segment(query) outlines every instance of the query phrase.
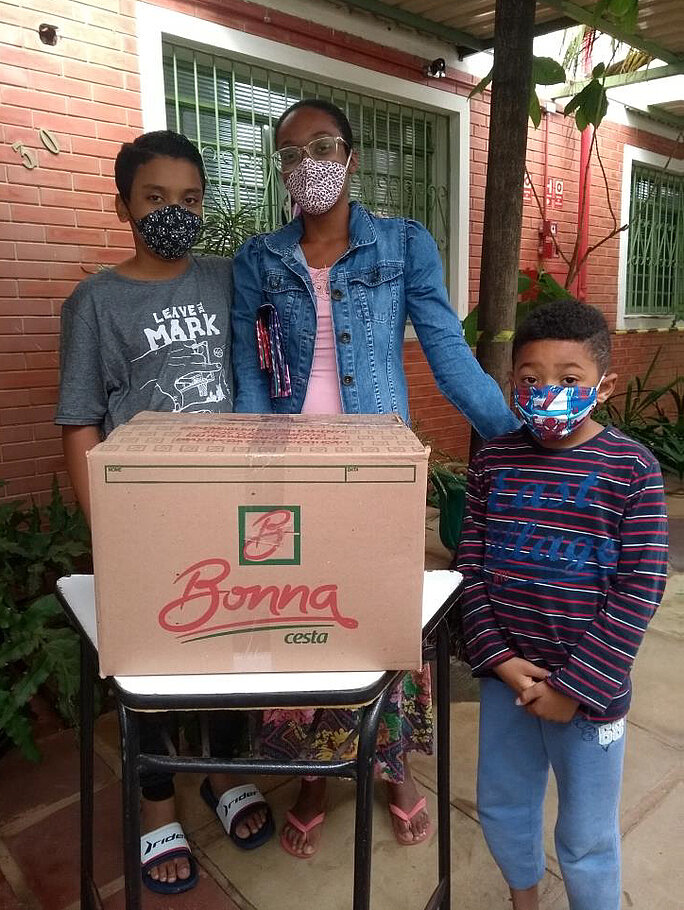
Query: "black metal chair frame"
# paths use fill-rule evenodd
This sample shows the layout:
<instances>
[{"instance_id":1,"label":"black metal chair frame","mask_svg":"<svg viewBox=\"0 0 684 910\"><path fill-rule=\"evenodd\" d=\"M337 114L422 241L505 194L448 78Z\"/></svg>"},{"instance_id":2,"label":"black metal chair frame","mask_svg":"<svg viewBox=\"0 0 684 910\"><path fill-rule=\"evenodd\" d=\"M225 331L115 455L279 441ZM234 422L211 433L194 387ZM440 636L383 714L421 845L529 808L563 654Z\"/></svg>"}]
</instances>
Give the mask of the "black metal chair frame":
<instances>
[{"instance_id":1,"label":"black metal chair frame","mask_svg":"<svg viewBox=\"0 0 684 910\"><path fill-rule=\"evenodd\" d=\"M122 767L125 894L127 910L141 910L139 775L142 770L207 773L228 772L256 775L306 776L311 775L351 779L357 782L356 801L353 894L352 910L370 910L374 760L379 722L387 696L404 671L386 671L374 685L357 690L227 695L136 695L124 689L115 678L108 678L116 700L120 724ZM348 707L362 709L355 760L318 761L308 760L284 761L145 754L140 752L139 715L141 711L244 710L305 707L310 708ZM451 900L449 764L450 760L450 702L448 613L460 598L462 582L456 572L454 589L423 629L423 644L435 633L436 637L438 860L438 883L423 910L450 910ZM81 638L80 761L81 815L81 910L97 910L102 905L93 875L94 790L93 785L94 742L94 686L98 671L98 653L58 585L57 596Z\"/></svg>"}]
</instances>

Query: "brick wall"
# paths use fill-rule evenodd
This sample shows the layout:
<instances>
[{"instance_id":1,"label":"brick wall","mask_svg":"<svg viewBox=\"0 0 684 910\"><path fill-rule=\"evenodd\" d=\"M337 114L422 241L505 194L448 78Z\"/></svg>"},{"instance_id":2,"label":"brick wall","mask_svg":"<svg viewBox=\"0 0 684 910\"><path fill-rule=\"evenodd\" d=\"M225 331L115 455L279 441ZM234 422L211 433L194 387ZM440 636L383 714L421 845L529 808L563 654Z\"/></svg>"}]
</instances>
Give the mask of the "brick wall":
<instances>
[{"instance_id":1,"label":"brick wall","mask_svg":"<svg viewBox=\"0 0 684 910\"><path fill-rule=\"evenodd\" d=\"M591 160L590 211L588 243L590 247L608 237L620 225L623 157L625 144L639 147L664 156L684 157L683 147L672 139L605 121L597 134L598 153L605 172L605 180L595 152ZM562 250L570 257L576 239L579 186L580 135L572 122L559 113L549 114L548 175L562 177L565 184L565 195L562 209L549 208L547 217L558 222L558 242ZM684 364L684 331L661 332L621 331L613 337L614 367L619 374L618 392L629 379L644 373L659 348L660 352L652 375L655 383L670 380ZM612 329L617 323L618 266L620 235L616 234L590 254L587 260L587 300L603 310ZM521 260L523 267L537 265L536 245L538 224L541 218L538 205L533 201L525 204ZM529 135L527 163L533 184L541 198L544 184L544 123ZM561 258L546 260L545 267L562 284L566 283L567 267ZM576 292L576 283L569 290Z\"/></svg>"},{"instance_id":2,"label":"brick wall","mask_svg":"<svg viewBox=\"0 0 684 910\"><path fill-rule=\"evenodd\" d=\"M141 132L139 84L134 0L16 0L0 4L0 382L0 477L8 482L0 497L46 493L54 471L65 484L59 429L52 424L57 384L59 313L64 298L86 273L121 260L131 246L128 230L122 230L113 210L113 161L120 144ZM157 4L413 81L423 82L423 59L240 0L199 3L157 0ZM408 343L405 356L412 410L422 430L439 447L463 453L467 452L467 425L437 391L417 341ZM487 154L488 96L472 100L471 171L470 303L477 299ZM576 223L579 140L573 124L554 114L549 121L549 173L566 178L564 210L553 215L560 223L560 241L571 247ZM616 363L635 372L642 369L658 345L663 344L658 375L673 375L683 336L652 334L616 337ZM607 124L602 129L602 146L615 206L618 211L622 145L625 141L667 154L667 140ZM592 256L589 272L590 299L604 308L614 321L617 272L616 239ZM523 265L536 264L537 209L530 203L525 206L522 254ZM543 130L530 133L528 164L538 190L543 182ZM599 176L594 172L592 237L605 228ZM454 73L438 84L443 91L467 94L474 80ZM41 21L59 26L60 39L54 48L41 44L37 30ZM19 142L36 155L39 167L28 171L12 145ZM41 143L40 129L52 131L60 146L56 156Z\"/></svg>"},{"instance_id":3,"label":"brick wall","mask_svg":"<svg viewBox=\"0 0 684 910\"><path fill-rule=\"evenodd\" d=\"M53 472L66 484L59 429L53 423L58 367L59 314L62 302L85 273L121 260L130 244L128 232L121 230L113 209L113 161L120 144L142 131L133 0L101 0L91 3L62 0L33 0L0 5L0 246L0 478L7 481L4 496L42 493L49 489ZM59 26L60 39L54 48L41 43L37 28L42 21ZM34 152L39 166L29 171L12 146L17 141ZM40 129L49 130L59 142L60 154L52 154L38 137Z\"/></svg>"}]
</instances>

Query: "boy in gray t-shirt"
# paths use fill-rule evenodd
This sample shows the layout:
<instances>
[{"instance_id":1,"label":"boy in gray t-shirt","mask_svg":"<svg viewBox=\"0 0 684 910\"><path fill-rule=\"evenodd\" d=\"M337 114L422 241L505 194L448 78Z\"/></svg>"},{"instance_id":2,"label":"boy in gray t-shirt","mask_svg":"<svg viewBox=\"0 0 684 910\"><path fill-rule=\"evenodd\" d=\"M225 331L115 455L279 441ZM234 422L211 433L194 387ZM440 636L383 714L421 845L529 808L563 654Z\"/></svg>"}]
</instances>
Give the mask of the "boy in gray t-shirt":
<instances>
[{"instance_id":1,"label":"boy in gray t-shirt","mask_svg":"<svg viewBox=\"0 0 684 910\"><path fill-rule=\"evenodd\" d=\"M56 422L66 427L96 426L106 436L116 426L144 410L200 412L224 412L232 410L232 378L230 372L230 328L229 315L232 261L220 258L187 256L183 273L166 279L146 280L133 278L112 268L81 281L62 309L61 383ZM66 430L65 440L72 434Z\"/></svg>"},{"instance_id":2,"label":"boy in gray t-shirt","mask_svg":"<svg viewBox=\"0 0 684 910\"><path fill-rule=\"evenodd\" d=\"M195 257L189 253L201 230L205 175L200 152L187 138L170 130L147 133L122 146L115 163L117 216L130 225L135 245L134 255L120 264L81 281L62 309L60 391L55 423L62 425L66 466L79 504L90 521L86 453L116 426L144 410L183 412L231 412L233 393L230 363L230 307L232 300L232 261L218 257ZM171 774L142 775L142 863L144 883L152 890L171 893L187 890L197 884L197 869L176 816L173 780ZM254 787L247 807L225 828L237 845L248 848L259 845L274 832L269 808ZM230 754L242 723L224 713L210 723L214 754ZM232 781L225 775L210 775L200 790L209 803L230 805ZM161 725L151 716L141 727L143 752L164 752ZM167 849L171 840L177 849Z\"/></svg>"}]
</instances>

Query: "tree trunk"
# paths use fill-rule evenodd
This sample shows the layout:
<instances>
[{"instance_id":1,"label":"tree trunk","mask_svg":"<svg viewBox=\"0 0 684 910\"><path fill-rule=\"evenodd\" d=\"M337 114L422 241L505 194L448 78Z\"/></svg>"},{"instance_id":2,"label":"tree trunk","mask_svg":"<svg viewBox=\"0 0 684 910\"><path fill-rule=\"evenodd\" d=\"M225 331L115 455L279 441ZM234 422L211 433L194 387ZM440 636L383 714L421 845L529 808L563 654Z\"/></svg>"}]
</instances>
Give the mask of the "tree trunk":
<instances>
[{"instance_id":1,"label":"tree trunk","mask_svg":"<svg viewBox=\"0 0 684 910\"><path fill-rule=\"evenodd\" d=\"M477 357L485 371L491 374L502 388L506 388L509 370L512 333L514 329L522 220L524 171L526 153L528 112L531 86L535 0L497 0L496 8L491 106L479 300Z\"/></svg>"}]
</instances>

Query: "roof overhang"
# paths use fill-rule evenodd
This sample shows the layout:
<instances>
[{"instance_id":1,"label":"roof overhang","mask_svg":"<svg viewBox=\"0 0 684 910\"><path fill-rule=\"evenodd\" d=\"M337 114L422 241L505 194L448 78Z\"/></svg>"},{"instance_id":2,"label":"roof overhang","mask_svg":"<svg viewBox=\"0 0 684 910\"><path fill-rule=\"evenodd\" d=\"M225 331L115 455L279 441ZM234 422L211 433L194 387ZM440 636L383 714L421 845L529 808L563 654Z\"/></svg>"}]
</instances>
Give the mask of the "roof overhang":
<instances>
[{"instance_id":1,"label":"roof overhang","mask_svg":"<svg viewBox=\"0 0 684 910\"><path fill-rule=\"evenodd\" d=\"M536 7L535 34L541 35L580 24L589 25L625 44L644 52L656 61L634 72L608 76L605 83L613 100L678 129L684 128L684 0L639 0L638 22L633 31L627 31L595 13L595 0L538 0ZM493 47L496 0L356 0L340 0L347 6L443 41L455 47L461 59L470 54L489 50ZM554 89L552 94L560 98L574 95L586 83L576 82ZM657 81L657 92L642 92L643 83Z\"/></svg>"},{"instance_id":2,"label":"roof overhang","mask_svg":"<svg viewBox=\"0 0 684 910\"><path fill-rule=\"evenodd\" d=\"M578 24L589 25L668 64L684 67L684 3L680 0L640 0L638 21L634 31L626 31L594 11L595 0L538 0L536 7L536 34L544 34ZM496 0L374 0L342 0L346 6L365 11L384 19L441 39L465 53L490 49L493 45Z\"/></svg>"}]
</instances>

